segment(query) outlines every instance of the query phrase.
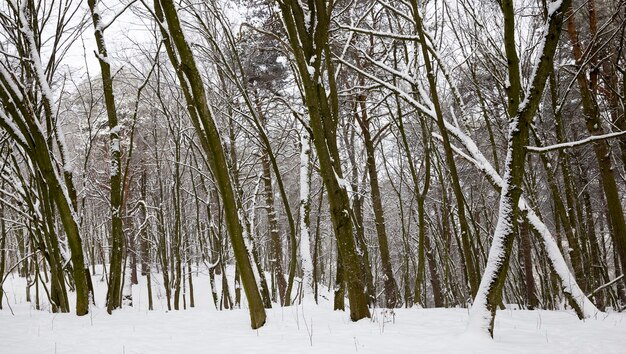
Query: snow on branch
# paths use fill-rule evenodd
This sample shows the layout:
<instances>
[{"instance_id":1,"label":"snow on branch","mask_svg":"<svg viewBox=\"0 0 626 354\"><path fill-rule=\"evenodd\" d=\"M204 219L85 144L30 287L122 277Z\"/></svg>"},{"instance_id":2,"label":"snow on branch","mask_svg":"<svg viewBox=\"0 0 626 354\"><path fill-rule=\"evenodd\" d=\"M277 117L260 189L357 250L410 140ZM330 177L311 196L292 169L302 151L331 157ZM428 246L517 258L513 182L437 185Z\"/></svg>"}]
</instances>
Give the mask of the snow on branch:
<instances>
[{"instance_id":1,"label":"snow on branch","mask_svg":"<svg viewBox=\"0 0 626 354\"><path fill-rule=\"evenodd\" d=\"M600 135L593 135L584 139L576 141L557 144L552 145L544 147L530 146L526 147L529 152L538 153L543 153L556 150L559 150L581 146L592 142L599 141L622 136L626 135L626 131L617 132Z\"/></svg>"},{"instance_id":2,"label":"snow on branch","mask_svg":"<svg viewBox=\"0 0 626 354\"><path fill-rule=\"evenodd\" d=\"M591 298L592 297L599 292L604 289L614 284L623 278L624 278L624 274L622 274L614 279L600 286L587 295L587 297Z\"/></svg>"},{"instance_id":3,"label":"snow on branch","mask_svg":"<svg viewBox=\"0 0 626 354\"><path fill-rule=\"evenodd\" d=\"M381 79L357 67L351 63L341 58L335 57L338 61L354 70L360 74L376 82L382 86L387 88L396 93L417 109L432 118L436 119L435 113L433 109L424 105L416 100L408 93L394 85L386 80ZM397 73L400 77L404 78L404 75L384 65L381 66L377 65L382 63L375 62L375 64L385 70L389 69L391 73Z\"/></svg>"},{"instance_id":4,"label":"snow on branch","mask_svg":"<svg viewBox=\"0 0 626 354\"><path fill-rule=\"evenodd\" d=\"M363 28L345 25L339 25L339 28L355 32L357 33L373 35L373 36L389 38L400 40L419 40L419 37L414 35L407 35L388 32L385 32L370 30Z\"/></svg>"},{"instance_id":5,"label":"snow on branch","mask_svg":"<svg viewBox=\"0 0 626 354\"><path fill-rule=\"evenodd\" d=\"M0 66L0 74L3 79L0 83L9 87L3 88L7 93L10 88L10 92L16 97L18 101L23 101L23 94L22 96L23 86L19 88L18 84L14 78L14 76L9 74L9 72L5 70L4 66Z\"/></svg>"},{"instance_id":6,"label":"snow on branch","mask_svg":"<svg viewBox=\"0 0 626 354\"><path fill-rule=\"evenodd\" d=\"M560 286L562 291L570 296L580 308L585 318L590 318L600 311L595 306L585 295L579 286L571 273L563 256L560 251L556 241L547 227L530 206L522 195L519 200L518 207L530 224L541 236L547 255L555 273L560 280ZM449 122L445 122L447 130L460 141L463 146L467 149L471 157L466 154L458 147L452 145L453 150L460 156L466 159L486 175L488 179L499 192L504 185L504 181L488 160L482 154L472 139L459 129L452 126ZM438 138L438 134L433 134L434 138Z\"/></svg>"},{"instance_id":7,"label":"snow on branch","mask_svg":"<svg viewBox=\"0 0 626 354\"><path fill-rule=\"evenodd\" d=\"M24 136L17 126L8 118L2 110L0 110L0 124L9 134L11 136L16 140L18 144L24 147L28 146L27 142Z\"/></svg>"},{"instance_id":8,"label":"snow on branch","mask_svg":"<svg viewBox=\"0 0 626 354\"><path fill-rule=\"evenodd\" d=\"M402 72L395 69L385 64L381 61L375 59L370 56L364 51L362 49L358 49L361 55L362 55L369 61L373 64L381 69L399 77L408 82L414 85L418 85L419 83L416 77L411 76L409 72Z\"/></svg>"}]
</instances>

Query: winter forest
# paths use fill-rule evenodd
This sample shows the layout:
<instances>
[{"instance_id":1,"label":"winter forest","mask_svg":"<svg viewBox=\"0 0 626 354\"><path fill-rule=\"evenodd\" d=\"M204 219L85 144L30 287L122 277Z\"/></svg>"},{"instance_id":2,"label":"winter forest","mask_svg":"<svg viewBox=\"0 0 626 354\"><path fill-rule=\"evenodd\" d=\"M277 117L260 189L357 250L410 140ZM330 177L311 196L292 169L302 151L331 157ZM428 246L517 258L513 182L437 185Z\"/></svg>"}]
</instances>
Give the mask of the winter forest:
<instances>
[{"instance_id":1,"label":"winter forest","mask_svg":"<svg viewBox=\"0 0 626 354\"><path fill-rule=\"evenodd\" d=\"M139 353L448 352L623 353L626 349L626 115L626 2L611 0L0 0L0 353Z\"/></svg>"}]
</instances>

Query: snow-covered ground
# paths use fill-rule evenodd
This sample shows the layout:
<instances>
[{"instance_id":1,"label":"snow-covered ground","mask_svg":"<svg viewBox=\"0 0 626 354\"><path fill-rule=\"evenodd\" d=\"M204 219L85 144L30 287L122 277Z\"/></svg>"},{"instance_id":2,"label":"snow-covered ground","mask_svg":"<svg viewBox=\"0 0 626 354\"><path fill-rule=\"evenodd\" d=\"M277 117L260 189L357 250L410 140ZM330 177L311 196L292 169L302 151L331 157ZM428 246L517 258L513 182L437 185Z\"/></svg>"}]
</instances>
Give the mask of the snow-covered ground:
<instances>
[{"instance_id":1,"label":"snow-covered ground","mask_svg":"<svg viewBox=\"0 0 626 354\"><path fill-rule=\"evenodd\" d=\"M521 353L626 353L626 314L600 314L594 320L580 321L569 311L531 311L509 310L499 311L496 320L494 340L464 332L468 316L468 309L397 309L392 312L381 309L374 309L372 320L363 320L353 324L346 313L332 311L332 304L326 300L317 305L308 300L302 305L284 308L276 306L268 312L267 324L259 330L250 329L247 309L218 311L214 309L210 296L208 275L199 274L194 280L196 308L178 311L165 311L165 299L155 286L155 311L147 311L147 297L144 279L133 290L136 307L127 307L109 316L104 309L105 283L100 281L100 276L94 276L97 297L95 305L87 316L79 317L72 314L56 314L35 310L33 304L25 302L25 280L10 275L4 286L14 316L7 306L0 313L0 353L302 353ZM159 275L155 273L154 282L160 282Z\"/></svg>"}]
</instances>

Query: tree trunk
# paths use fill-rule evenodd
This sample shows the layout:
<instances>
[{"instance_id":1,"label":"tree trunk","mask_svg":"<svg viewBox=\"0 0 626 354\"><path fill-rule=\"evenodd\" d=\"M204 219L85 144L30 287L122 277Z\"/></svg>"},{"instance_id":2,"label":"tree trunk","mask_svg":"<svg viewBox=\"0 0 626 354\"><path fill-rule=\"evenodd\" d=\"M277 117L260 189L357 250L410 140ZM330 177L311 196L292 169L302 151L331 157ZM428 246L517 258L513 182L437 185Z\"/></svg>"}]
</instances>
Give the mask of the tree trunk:
<instances>
[{"instance_id":1,"label":"tree trunk","mask_svg":"<svg viewBox=\"0 0 626 354\"><path fill-rule=\"evenodd\" d=\"M315 267L310 248L310 222L311 200L310 190L311 182L311 150L309 133L305 128L301 134L300 139L300 169L299 174L300 196L300 207L299 211L300 221L300 236L299 251L302 263L302 286L304 295L316 294L314 284L316 284ZM314 248L314 254L317 254L318 234L316 233Z\"/></svg>"},{"instance_id":2,"label":"tree trunk","mask_svg":"<svg viewBox=\"0 0 626 354\"><path fill-rule=\"evenodd\" d=\"M470 315L470 328L485 330L492 336L496 311L502 300L502 291L506 278L511 250L519 212L519 203L525 164L526 148L529 139L529 128L540 102L548 75L550 74L553 63L553 58L559 39L565 11L570 6L570 1L566 0L553 9L549 15L543 35L543 50L535 64L534 73L523 103L515 104L516 100L521 94L518 62L514 34L514 10L511 0L502 2L502 10L504 17L504 34L507 59L509 66L509 89L517 87L519 91L509 94L509 138L504 170L504 181L500 200L498 221L489 254L487 266L483 275Z\"/></svg>"},{"instance_id":3,"label":"tree trunk","mask_svg":"<svg viewBox=\"0 0 626 354\"><path fill-rule=\"evenodd\" d=\"M374 214L376 231L377 233L383 273L383 277L385 297L385 304L387 308L395 308L400 304L399 293L396 281L394 277L389 248L385 224L384 212L378 179L378 175L375 157L375 151L374 142L370 132L365 96L360 96L359 100L361 115L357 114L357 118L362 130L367 159L366 165L368 172L370 184L370 190Z\"/></svg>"},{"instance_id":4,"label":"tree trunk","mask_svg":"<svg viewBox=\"0 0 626 354\"><path fill-rule=\"evenodd\" d=\"M471 295L474 296L478 289L478 276L477 267L473 253L473 248L470 242L470 230L465 213L465 202L449 137L444 121L437 90L437 84L430 58L421 17L419 13L417 0L412 0L411 2L415 24L420 39L421 49L429 84L430 94L442 140L446 162L449 172L457 207L458 218L461 235L462 253L465 261L466 273Z\"/></svg>"},{"instance_id":5,"label":"tree trunk","mask_svg":"<svg viewBox=\"0 0 626 354\"><path fill-rule=\"evenodd\" d=\"M248 300L251 325L253 329L261 328L266 320L266 315L248 253L243 228L243 211L235 196L226 158L219 133L208 104L205 89L191 49L185 39L175 5L172 0L155 0L155 13L161 23L167 22L168 33L161 27L162 35L173 65L178 68L176 59L179 55L182 65L178 71L179 83L183 89L193 125L200 138L205 153L221 194L224 207L226 223L240 274L244 291ZM173 52L175 47L178 55Z\"/></svg>"},{"instance_id":6,"label":"tree trunk","mask_svg":"<svg viewBox=\"0 0 626 354\"><path fill-rule=\"evenodd\" d=\"M528 222L522 221L518 223L520 241L519 244L521 256L523 263L524 282L526 286L526 296L527 308L532 310L538 307L538 300L536 294L534 276L533 274L532 251L529 232Z\"/></svg>"},{"instance_id":7,"label":"tree trunk","mask_svg":"<svg viewBox=\"0 0 626 354\"><path fill-rule=\"evenodd\" d=\"M107 292L107 311L110 315L113 310L121 306L122 288L122 271L124 240L122 217L121 153L120 148L120 127L118 121L110 65L108 59L107 49L104 41L102 24L97 0L87 0L91 13L98 53L97 57L100 65L106 111L108 119L111 163L110 180L111 235L111 253L109 282Z\"/></svg>"},{"instance_id":8,"label":"tree trunk","mask_svg":"<svg viewBox=\"0 0 626 354\"><path fill-rule=\"evenodd\" d=\"M353 322L370 316L364 281L364 276L357 251L350 212L351 208L347 189L349 185L343 178L337 144L338 96L336 89L334 67L331 59L328 38L328 26L330 22L330 12L325 2L308 2L309 6L320 6L307 12L312 16L316 16L315 36L308 32L301 24L312 19L305 20L301 2L279 3L283 21L296 62L304 90L305 103L308 110L313 139L319 161L321 175L328 194L331 218L344 271L350 305L350 316ZM328 74L330 95L320 78L324 71ZM327 57L324 70L322 68L322 53Z\"/></svg>"}]
</instances>

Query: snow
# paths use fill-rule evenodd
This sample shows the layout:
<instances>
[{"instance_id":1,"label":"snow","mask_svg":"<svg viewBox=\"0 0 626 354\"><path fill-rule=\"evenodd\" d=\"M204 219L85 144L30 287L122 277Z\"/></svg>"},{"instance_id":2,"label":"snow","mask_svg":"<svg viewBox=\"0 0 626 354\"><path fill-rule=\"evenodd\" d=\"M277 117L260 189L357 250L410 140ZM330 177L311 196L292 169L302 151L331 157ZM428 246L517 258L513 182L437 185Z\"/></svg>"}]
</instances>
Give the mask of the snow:
<instances>
[{"instance_id":1,"label":"snow","mask_svg":"<svg viewBox=\"0 0 626 354\"><path fill-rule=\"evenodd\" d=\"M548 17L550 17L560 9L562 5L562 0L556 0L558 1L551 2L548 7Z\"/></svg>"},{"instance_id":2,"label":"snow","mask_svg":"<svg viewBox=\"0 0 626 354\"><path fill-rule=\"evenodd\" d=\"M19 143L23 146L27 146L28 145L24 136L19 129L14 123L12 120L7 117L3 111L0 111L0 119L2 122L6 127L4 127L10 129L12 134L17 138L18 142Z\"/></svg>"},{"instance_id":3,"label":"snow","mask_svg":"<svg viewBox=\"0 0 626 354\"><path fill-rule=\"evenodd\" d=\"M116 138L113 138L111 141L111 151L114 152L120 152L120 140Z\"/></svg>"},{"instance_id":4,"label":"snow","mask_svg":"<svg viewBox=\"0 0 626 354\"><path fill-rule=\"evenodd\" d=\"M111 66L111 64L108 57L105 56L99 53L95 53L97 52L94 53L97 58L104 63L110 66Z\"/></svg>"},{"instance_id":5,"label":"snow","mask_svg":"<svg viewBox=\"0 0 626 354\"><path fill-rule=\"evenodd\" d=\"M416 309L374 310L372 318L351 323L346 312L332 311L332 299L330 295L318 305L305 300L301 305L282 308L277 305L267 311L268 323L258 330L250 330L247 309L216 311L211 300L209 277L201 271L194 279L196 308L167 312L163 289L157 286L162 279L160 274L152 274L155 311L147 311L147 296L145 278L140 276L139 285L133 286L133 299L136 307L126 307L108 316L105 306L106 283L101 280L100 268L93 278L96 294L96 306L92 306L88 315L80 317L70 314L53 314L46 311L38 311L25 301L25 279L10 275L3 286L7 292L4 309L0 311L0 337L3 353L285 353L408 353L417 351L427 353L569 353L621 353L626 345L626 314L613 313L580 322L573 313L568 311L537 311L515 310L511 307L498 313L494 340L464 332L468 316L467 309ZM6 306L7 298L15 315Z\"/></svg>"},{"instance_id":6,"label":"snow","mask_svg":"<svg viewBox=\"0 0 626 354\"><path fill-rule=\"evenodd\" d=\"M315 74L315 70L313 66L309 65L307 65L307 70L310 77L313 78Z\"/></svg>"},{"instance_id":7,"label":"snow","mask_svg":"<svg viewBox=\"0 0 626 354\"><path fill-rule=\"evenodd\" d=\"M555 272L560 281L561 289L571 295L583 312L584 318L589 318L598 314L598 309L585 297L570 271L551 234L545 225L536 215L527 203L526 203L523 194L518 205L521 211L527 213L529 221L534 229L540 233L549 258ZM480 171L484 173L494 186L504 190L504 181L495 169L478 148L473 140L458 127L444 120L445 127L451 135L458 139L469 154L470 160ZM407 92L390 83L385 81L358 68L347 61L339 58L339 61L352 69L395 92L411 105L421 111L429 118L436 120L435 112L431 109L432 105L424 98L425 106L416 100ZM469 157L459 149L454 147L455 153L465 157ZM389 72L383 65L375 62L376 65ZM478 314L475 319L482 318Z\"/></svg>"},{"instance_id":8,"label":"snow","mask_svg":"<svg viewBox=\"0 0 626 354\"><path fill-rule=\"evenodd\" d=\"M119 174L120 170L119 165L115 159L111 159L110 175L111 177L116 176ZM116 147L112 146L112 150L113 149ZM119 145L118 148L119 150Z\"/></svg>"},{"instance_id":9,"label":"snow","mask_svg":"<svg viewBox=\"0 0 626 354\"><path fill-rule=\"evenodd\" d=\"M346 191L349 199L350 207L351 209L352 207L352 197L354 193L351 185L346 179L339 176L333 166L333 170L335 178L340 188ZM344 209L343 213L348 213L348 211Z\"/></svg>"},{"instance_id":10,"label":"snow","mask_svg":"<svg viewBox=\"0 0 626 354\"><path fill-rule=\"evenodd\" d=\"M0 66L0 75L2 75L3 76L6 83L9 87L10 88L10 92L16 96L19 101L23 101L23 96L20 89L18 87L12 78L12 76L3 68L5 67ZM5 83L0 83L0 84L4 84Z\"/></svg>"},{"instance_id":11,"label":"snow","mask_svg":"<svg viewBox=\"0 0 626 354\"><path fill-rule=\"evenodd\" d=\"M597 314L598 310L584 295L569 269L565 260L558 247L554 238L546 226L527 203L523 194L518 203L519 210L527 213L527 218L532 227L540 233L545 248L553 268L557 276L560 280L561 289L566 292L572 295L574 299L581 308L585 318L589 318ZM471 157L467 159L474 164L478 169L484 173L493 184L503 190L504 184L503 180L491 164L480 151L472 139L467 136L459 129L445 122L447 130L460 141L467 150ZM457 148L453 147L456 153L464 157L468 156Z\"/></svg>"},{"instance_id":12,"label":"snow","mask_svg":"<svg viewBox=\"0 0 626 354\"><path fill-rule=\"evenodd\" d=\"M597 316L600 312L596 307L583 292L578 285L568 267L563 256L560 251L556 242L545 225L528 205L522 197L519 204L520 210L527 210L527 217L532 226L540 233L548 256L556 274L561 280L561 290L570 294L581 308L585 317L589 318Z\"/></svg>"},{"instance_id":13,"label":"snow","mask_svg":"<svg viewBox=\"0 0 626 354\"><path fill-rule=\"evenodd\" d=\"M526 212L532 227L540 233L551 263L560 281L561 288L566 292L573 295L574 299L582 310L585 318L593 317L599 310L584 296L578 296L574 294L583 294L568 268L563 256L560 252L553 237L545 225L525 201L523 194L518 206L522 212ZM469 154L469 161L473 163L479 171L483 172L493 185L497 188L503 189L503 180L491 163L486 159L473 140L458 127L444 120L445 129L462 144ZM438 119L428 102L424 105L416 100L411 94L392 84L362 70L345 60L338 58L339 61L357 72L396 93L411 105L433 120ZM386 67L381 63L374 62L374 64L389 72L396 74L392 69ZM454 146L455 153L468 157L464 152Z\"/></svg>"}]
</instances>

